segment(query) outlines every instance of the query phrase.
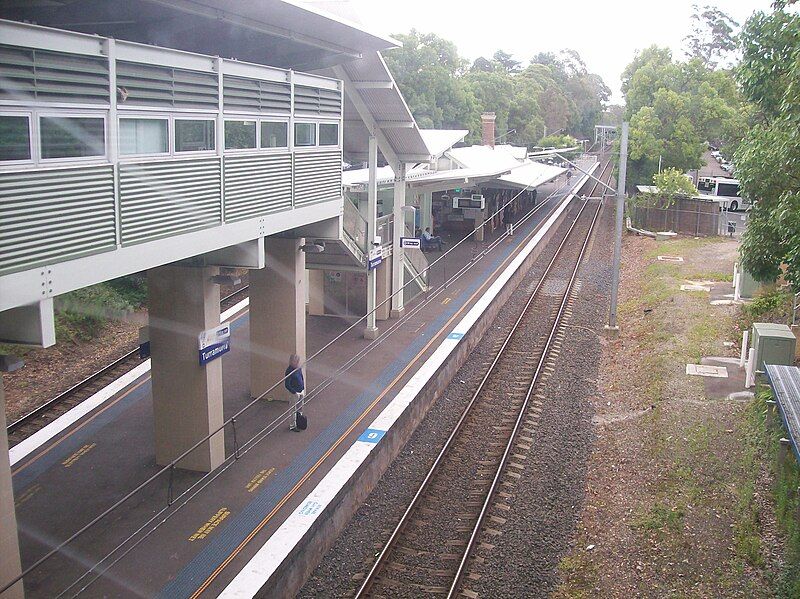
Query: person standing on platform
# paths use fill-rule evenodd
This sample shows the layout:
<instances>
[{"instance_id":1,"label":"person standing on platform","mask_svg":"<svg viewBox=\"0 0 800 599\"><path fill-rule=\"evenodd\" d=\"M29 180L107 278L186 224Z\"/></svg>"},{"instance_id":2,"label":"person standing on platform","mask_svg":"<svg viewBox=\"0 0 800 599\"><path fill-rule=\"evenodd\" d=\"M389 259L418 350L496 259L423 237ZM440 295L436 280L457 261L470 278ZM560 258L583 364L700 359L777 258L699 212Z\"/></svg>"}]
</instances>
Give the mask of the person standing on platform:
<instances>
[{"instance_id":1,"label":"person standing on platform","mask_svg":"<svg viewBox=\"0 0 800 599\"><path fill-rule=\"evenodd\" d=\"M514 212L513 208L510 203L504 207L502 217L502 221L505 226L506 232L509 236L513 236L513 226Z\"/></svg>"},{"instance_id":2,"label":"person standing on platform","mask_svg":"<svg viewBox=\"0 0 800 599\"><path fill-rule=\"evenodd\" d=\"M292 354L289 360L289 365L285 372L286 379L284 383L287 390L295 396L293 407L294 412L290 429L292 431L298 432L307 428L307 419L302 413L305 391L304 380L302 370L299 366L300 364L300 359L298 355Z\"/></svg>"}]
</instances>

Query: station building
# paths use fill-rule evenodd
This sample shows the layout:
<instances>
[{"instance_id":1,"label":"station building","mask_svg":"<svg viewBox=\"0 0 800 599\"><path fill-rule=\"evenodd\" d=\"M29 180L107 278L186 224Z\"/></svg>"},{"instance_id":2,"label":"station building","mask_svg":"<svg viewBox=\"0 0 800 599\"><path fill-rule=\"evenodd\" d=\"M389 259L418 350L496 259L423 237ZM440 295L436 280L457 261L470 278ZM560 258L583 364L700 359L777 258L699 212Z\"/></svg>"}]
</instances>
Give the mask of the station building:
<instances>
[{"instance_id":1,"label":"station building","mask_svg":"<svg viewBox=\"0 0 800 599\"><path fill-rule=\"evenodd\" d=\"M283 378L289 353L305 359L306 313L366 316L364 336L377 336L377 320L402 315L407 300L424 288L427 263L420 251L403 251L400 240L428 226L446 230L478 227L513 190L529 189L558 175L562 170L530 162L520 149L493 145L493 136L481 146L459 148L466 131L420 131L380 53L399 44L353 21L306 4L281 0L223 2L218 0L35 0L25 3L0 3L0 341L46 347L56 343L53 298L68 292L133 273L147 272L156 463L167 466L223 424L222 361L198 362L198 335L220 325L220 286L228 269L249 269L251 395L257 398ZM3 557L0 582L13 579L20 571L1 379L2 429L0 436L0 551ZM225 460L221 430L178 462L179 467L207 473ZM489 198L480 208L452 208L457 189ZM384 260L378 268L369 269L370 252L381 246ZM343 163L367 163L365 170L343 172ZM22 596L21 583L2 596ZM345 276L345 293L335 285Z\"/></svg>"}]
</instances>

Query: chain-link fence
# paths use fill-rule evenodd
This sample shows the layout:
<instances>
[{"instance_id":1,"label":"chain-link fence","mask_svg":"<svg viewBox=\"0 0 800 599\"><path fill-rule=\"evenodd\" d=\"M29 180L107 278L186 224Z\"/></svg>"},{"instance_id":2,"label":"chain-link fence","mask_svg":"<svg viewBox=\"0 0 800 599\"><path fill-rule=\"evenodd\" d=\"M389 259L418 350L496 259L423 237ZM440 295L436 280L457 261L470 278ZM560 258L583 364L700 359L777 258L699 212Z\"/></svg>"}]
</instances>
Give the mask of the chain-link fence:
<instances>
[{"instance_id":1,"label":"chain-link fence","mask_svg":"<svg viewBox=\"0 0 800 599\"><path fill-rule=\"evenodd\" d=\"M661 207L630 204L627 207L631 223L634 228L656 232L667 231L673 231L680 234L698 237L719 236L725 236L739 238L746 227L747 214L743 212L720 211L715 203L707 207L700 205L687 209L679 206Z\"/></svg>"}]
</instances>

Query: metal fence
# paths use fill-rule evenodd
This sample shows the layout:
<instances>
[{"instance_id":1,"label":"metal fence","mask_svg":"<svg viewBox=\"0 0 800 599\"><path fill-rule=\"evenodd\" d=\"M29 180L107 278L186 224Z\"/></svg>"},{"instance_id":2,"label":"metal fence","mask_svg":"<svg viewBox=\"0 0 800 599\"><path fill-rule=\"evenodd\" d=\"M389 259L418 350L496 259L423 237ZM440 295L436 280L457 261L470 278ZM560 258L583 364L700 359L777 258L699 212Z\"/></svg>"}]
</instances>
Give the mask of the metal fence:
<instances>
[{"instance_id":1,"label":"metal fence","mask_svg":"<svg viewBox=\"0 0 800 599\"><path fill-rule=\"evenodd\" d=\"M721 211L706 212L695 210L684 210L673 207L666 208L628 205L627 210L633 227L655 232L666 231L673 231L680 234L699 237L718 236L725 236L739 238L745 229L746 221L746 214L737 212Z\"/></svg>"}]
</instances>

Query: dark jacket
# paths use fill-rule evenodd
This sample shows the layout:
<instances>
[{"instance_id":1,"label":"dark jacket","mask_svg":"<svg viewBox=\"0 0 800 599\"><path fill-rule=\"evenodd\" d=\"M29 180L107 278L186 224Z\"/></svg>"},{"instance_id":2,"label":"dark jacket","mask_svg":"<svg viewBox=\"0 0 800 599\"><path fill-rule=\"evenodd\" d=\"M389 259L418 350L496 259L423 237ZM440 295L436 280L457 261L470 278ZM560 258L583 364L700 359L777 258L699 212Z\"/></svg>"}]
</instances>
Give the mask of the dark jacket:
<instances>
[{"instance_id":1,"label":"dark jacket","mask_svg":"<svg viewBox=\"0 0 800 599\"><path fill-rule=\"evenodd\" d=\"M290 365L285 372L285 376L289 376L285 380L285 386L288 391L292 393L300 393L304 391L304 380L302 372L302 369L299 368L292 373L293 369Z\"/></svg>"}]
</instances>

